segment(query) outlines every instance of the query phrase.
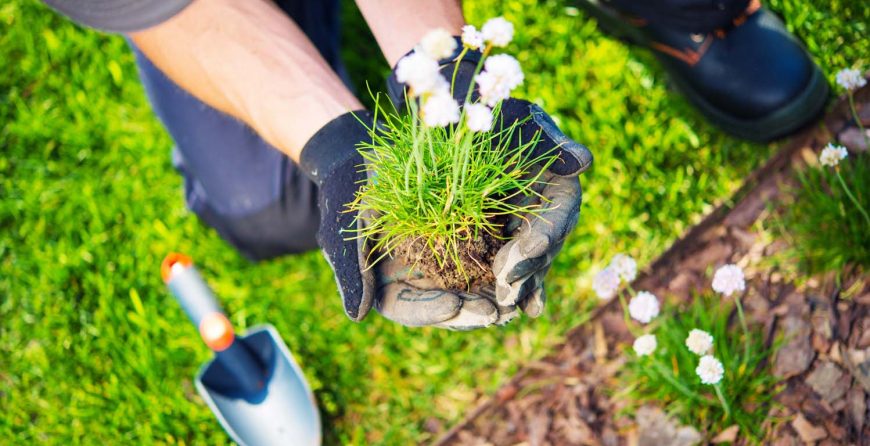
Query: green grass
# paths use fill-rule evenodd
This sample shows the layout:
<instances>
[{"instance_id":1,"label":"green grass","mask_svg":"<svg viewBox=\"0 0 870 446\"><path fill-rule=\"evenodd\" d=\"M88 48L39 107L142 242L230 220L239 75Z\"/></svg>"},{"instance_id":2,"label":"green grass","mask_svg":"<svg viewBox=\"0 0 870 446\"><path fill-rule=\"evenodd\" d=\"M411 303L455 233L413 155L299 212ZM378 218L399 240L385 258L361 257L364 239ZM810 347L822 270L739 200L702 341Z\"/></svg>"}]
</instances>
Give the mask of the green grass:
<instances>
[{"instance_id":1,"label":"green grass","mask_svg":"<svg viewBox=\"0 0 870 446\"><path fill-rule=\"evenodd\" d=\"M764 423L777 389L778 379L772 375L769 360L774 350L766 347L760 326L751 326L747 334L737 324L734 316L734 326L729 326L729 319L734 311L734 301L708 293L694 298L686 305L666 305L664 311L646 331L656 336L658 346L652 355L640 357L632 353L626 366L620 374L620 382L614 398L626 399L628 403L623 411L630 417L639 406L648 403L656 404L678 419L683 424L696 428L708 441L728 427L737 423L740 437L758 444L770 434L771 423ZM722 381L718 385L724 399L720 401L713 385L703 384L695 371L701 357L687 349L686 340L692 329L702 330L713 336L713 348L709 353L722 363L724 370Z\"/></svg>"},{"instance_id":2,"label":"green grass","mask_svg":"<svg viewBox=\"0 0 870 446\"><path fill-rule=\"evenodd\" d=\"M839 277L850 266L870 267L870 224L846 192L845 185L864 210L870 209L870 157L866 154L852 154L838 164L839 177L834 168L818 165L808 166L798 173L798 184L792 188L786 201L781 204L782 218L777 220L777 229L790 243L791 249L787 252L803 270L809 273L837 272Z\"/></svg>"},{"instance_id":3,"label":"green grass","mask_svg":"<svg viewBox=\"0 0 870 446\"><path fill-rule=\"evenodd\" d=\"M427 127L422 121L412 100L405 112L399 113L394 106L382 111L378 106L373 114L381 120L382 126L367 128L373 140L358 145L366 164L366 170L371 181L361 187L349 208L359 214L368 216L365 227L352 235L370 240L374 249L373 260L378 260L398 249L419 246L431 253L440 268L455 268L468 282L467 267L460 258L471 241L483 236L484 231L496 237L502 237L501 224L506 217L534 214L540 210L540 204L522 204L517 198L533 197L543 169L534 168L539 164L546 169L558 155L533 156L531 151L540 139L539 133L514 148L510 144L524 121L506 122L493 131L475 132L468 129L465 109L461 112L459 124L446 127ZM501 103L492 110L497 115Z\"/></svg>"},{"instance_id":4,"label":"green grass","mask_svg":"<svg viewBox=\"0 0 870 446\"><path fill-rule=\"evenodd\" d=\"M170 166L170 140L150 112L125 43L120 37L103 35L73 25L33 0L14 0L0 5L0 270L0 443L219 444L228 440L193 390L191 378L208 353L159 279L159 261L169 249L192 254L230 312L232 321L242 327L265 321L275 324L301 363L321 403L328 442L406 444L431 438L424 426L428 419L449 425L526 362L547 352L567 329L585 320L596 301L590 290L590 269L619 251L631 253L644 265L739 186L743 178L769 155L772 147L739 142L705 124L683 98L669 92L665 75L649 54L604 36L584 14L560 1L467 2L468 19L474 24L501 13L516 24L517 36L508 51L519 58L527 77L518 95L539 102L569 136L590 146L597 163L583 177L585 200L581 221L548 275L548 311L541 319L518 319L505 328L463 333L403 328L374 314L361 324L350 323L345 317L328 267L318 252L255 265L245 261L183 207L180 179ZM869 10L859 1L779 0L770 2L804 39L829 78L842 66L867 63ZM359 92L367 81L380 87L387 68L351 4L347 4L344 31L347 60Z\"/></svg>"}]
</instances>

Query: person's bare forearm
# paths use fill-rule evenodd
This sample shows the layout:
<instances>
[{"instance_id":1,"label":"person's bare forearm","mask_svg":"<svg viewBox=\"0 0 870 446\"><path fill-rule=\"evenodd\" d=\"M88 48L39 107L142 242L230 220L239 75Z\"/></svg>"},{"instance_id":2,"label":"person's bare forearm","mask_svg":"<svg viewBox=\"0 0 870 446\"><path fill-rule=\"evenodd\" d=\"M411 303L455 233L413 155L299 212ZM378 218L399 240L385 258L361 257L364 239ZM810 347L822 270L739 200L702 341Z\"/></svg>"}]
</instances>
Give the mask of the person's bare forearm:
<instances>
[{"instance_id":1,"label":"person's bare forearm","mask_svg":"<svg viewBox=\"0 0 870 446\"><path fill-rule=\"evenodd\" d=\"M197 0L173 18L157 26L130 35L133 41L152 62L183 88L204 102L247 123L268 142L297 161L303 146L314 133L337 116L362 107L297 26L269 0Z\"/></svg>"},{"instance_id":2,"label":"person's bare forearm","mask_svg":"<svg viewBox=\"0 0 870 446\"><path fill-rule=\"evenodd\" d=\"M460 35L462 27L465 23L460 0L355 0L391 67L395 65L399 59L416 45L426 33L437 28L442 28L455 35Z\"/></svg>"}]
</instances>

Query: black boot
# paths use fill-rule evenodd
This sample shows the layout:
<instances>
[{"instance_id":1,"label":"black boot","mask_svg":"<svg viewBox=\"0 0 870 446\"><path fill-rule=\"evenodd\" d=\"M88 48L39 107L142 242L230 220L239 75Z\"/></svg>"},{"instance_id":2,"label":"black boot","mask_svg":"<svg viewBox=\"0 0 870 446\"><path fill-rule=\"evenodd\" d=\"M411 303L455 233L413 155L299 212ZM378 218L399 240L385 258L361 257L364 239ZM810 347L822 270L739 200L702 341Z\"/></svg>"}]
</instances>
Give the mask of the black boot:
<instances>
[{"instance_id":1,"label":"black boot","mask_svg":"<svg viewBox=\"0 0 870 446\"><path fill-rule=\"evenodd\" d=\"M595 0L577 0L580 5L596 18L604 29L637 44L650 48L671 75L675 84L706 117L726 131L743 138L759 141L765 141L786 135L804 126L817 117L827 101L829 92L826 80L798 40L788 32L781 21L771 12L761 7L757 0L750 1L742 12L724 17L728 23L722 23L721 16L727 2L720 2L718 11L711 11L710 20L698 20L696 25L702 29L691 29L684 16L677 20L667 20L653 14L641 17L616 8L611 2ZM648 0L637 0L640 7ZM712 9L717 3L706 2ZM717 28L708 26L715 21Z\"/></svg>"}]
</instances>

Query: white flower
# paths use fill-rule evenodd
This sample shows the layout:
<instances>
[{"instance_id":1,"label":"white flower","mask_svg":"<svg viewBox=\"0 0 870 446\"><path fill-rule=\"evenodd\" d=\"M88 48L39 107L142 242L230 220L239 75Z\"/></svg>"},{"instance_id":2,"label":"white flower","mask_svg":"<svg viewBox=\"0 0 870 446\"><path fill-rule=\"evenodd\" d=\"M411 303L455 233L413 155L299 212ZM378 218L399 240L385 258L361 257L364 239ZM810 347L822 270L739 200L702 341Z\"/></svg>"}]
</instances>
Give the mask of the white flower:
<instances>
[{"instance_id":1,"label":"white flower","mask_svg":"<svg viewBox=\"0 0 870 446\"><path fill-rule=\"evenodd\" d=\"M419 47L424 53L435 60L447 58L451 56L456 48L456 41L450 33L442 28L438 28L426 34L421 41Z\"/></svg>"},{"instance_id":2,"label":"white flower","mask_svg":"<svg viewBox=\"0 0 870 446\"><path fill-rule=\"evenodd\" d=\"M474 50L478 49L483 46L484 40L483 35L472 25L465 25L462 29L461 39L464 45L469 48Z\"/></svg>"},{"instance_id":3,"label":"white flower","mask_svg":"<svg viewBox=\"0 0 870 446\"><path fill-rule=\"evenodd\" d=\"M512 40L514 32L514 28L512 24L502 17L497 17L489 20L482 26L481 32L484 39L496 47L504 47Z\"/></svg>"},{"instance_id":4,"label":"white flower","mask_svg":"<svg viewBox=\"0 0 870 446\"><path fill-rule=\"evenodd\" d=\"M834 167L838 165L841 160L846 158L848 155L847 149L845 147L828 143L819 156L819 162L824 166Z\"/></svg>"},{"instance_id":5,"label":"white flower","mask_svg":"<svg viewBox=\"0 0 870 446\"><path fill-rule=\"evenodd\" d=\"M488 131L492 128L493 118L491 109L484 105L475 103L475 104L466 105L465 108L467 119L467 125L470 130L477 132L484 132Z\"/></svg>"},{"instance_id":6,"label":"white flower","mask_svg":"<svg viewBox=\"0 0 870 446\"><path fill-rule=\"evenodd\" d=\"M447 92L442 92L434 95L426 99L421 111L422 117L425 124L432 127L443 127L449 124L459 122L460 114L459 106L455 99Z\"/></svg>"},{"instance_id":7,"label":"white flower","mask_svg":"<svg viewBox=\"0 0 870 446\"><path fill-rule=\"evenodd\" d=\"M745 280L743 271L739 266L732 264L728 264L721 267L715 272L712 284L713 290L727 297L734 293L745 289Z\"/></svg>"},{"instance_id":8,"label":"white flower","mask_svg":"<svg viewBox=\"0 0 870 446\"><path fill-rule=\"evenodd\" d=\"M698 355L705 355L712 349L714 337L707 332L697 329L692 329L685 342L686 345L690 351Z\"/></svg>"},{"instance_id":9,"label":"white flower","mask_svg":"<svg viewBox=\"0 0 870 446\"><path fill-rule=\"evenodd\" d=\"M699 364L696 369L696 373L700 378L702 383L711 385L718 384L722 379L724 372L724 368L721 362L711 355L706 355L701 357Z\"/></svg>"},{"instance_id":10,"label":"white flower","mask_svg":"<svg viewBox=\"0 0 870 446\"><path fill-rule=\"evenodd\" d=\"M646 291L642 291L630 300L628 307L630 316L634 319L642 323L648 323L659 314L660 308L659 302L655 295Z\"/></svg>"},{"instance_id":11,"label":"white flower","mask_svg":"<svg viewBox=\"0 0 870 446\"><path fill-rule=\"evenodd\" d=\"M500 100L507 99L510 95L510 91L504 83L499 83L499 79L495 76L488 72L484 71L477 75L476 80L478 86L478 90L481 95L481 99L488 105L494 107Z\"/></svg>"},{"instance_id":12,"label":"white flower","mask_svg":"<svg viewBox=\"0 0 870 446\"><path fill-rule=\"evenodd\" d=\"M491 107L495 106L500 100L506 99L510 96L510 92L523 82L524 76L519 63L516 59L509 55L499 54L487 58L484 64L485 70L477 76L476 81L479 87L478 89L482 99L485 103Z\"/></svg>"},{"instance_id":13,"label":"white flower","mask_svg":"<svg viewBox=\"0 0 870 446\"><path fill-rule=\"evenodd\" d=\"M613 268L608 267L597 273L593 280L592 286L599 299L606 300L610 299L615 296L620 282L618 274Z\"/></svg>"},{"instance_id":14,"label":"white flower","mask_svg":"<svg viewBox=\"0 0 870 446\"><path fill-rule=\"evenodd\" d=\"M866 85L866 79L864 79L861 73L858 69L851 69L847 68L839 71L836 75L836 83L846 90L854 90L862 87Z\"/></svg>"},{"instance_id":15,"label":"white flower","mask_svg":"<svg viewBox=\"0 0 870 446\"><path fill-rule=\"evenodd\" d=\"M656 337L652 334L646 334L641 336L636 339L633 344L633 348L638 356L644 356L652 354L655 350L657 346L657 342Z\"/></svg>"},{"instance_id":16,"label":"white flower","mask_svg":"<svg viewBox=\"0 0 870 446\"><path fill-rule=\"evenodd\" d=\"M633 281L636 277L637 269L636 261L631 257L621 253L615 255L612 260L610 266L615 269L621 278L627 282Z\"/></svg>"},{"instance_id":17,"label":"white flower","mask_svg":"<svg viewBox=\"0 0 870 446\"><path fill-rule=\"evenodd\" d=\"M446 80L439 72L439 66L437 62L426 54L420 51L414 51L414 52L402 58L398 63L396 69L396 79L400 82L406 84L410 87L410 93L414 97L429 93L434 93L448 90L449 86Z\"/></svg>"}]
</instances>

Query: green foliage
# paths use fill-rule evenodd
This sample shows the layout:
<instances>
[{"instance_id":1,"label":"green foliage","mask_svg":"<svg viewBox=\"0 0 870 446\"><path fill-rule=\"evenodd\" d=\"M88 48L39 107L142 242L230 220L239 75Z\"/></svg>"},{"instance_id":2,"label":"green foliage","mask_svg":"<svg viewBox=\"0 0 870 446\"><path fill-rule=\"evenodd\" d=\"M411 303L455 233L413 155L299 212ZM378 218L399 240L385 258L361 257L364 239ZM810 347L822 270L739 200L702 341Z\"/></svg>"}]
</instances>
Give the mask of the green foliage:
<instances>
[{"instance_id":1,"label":"green foliage","mask_svg":"<svg viewBox=\"0 0 870 446\"><path fill-rule=\"evenodd\" d=\"M870 225L853 203L843 187L844 183L864 209L870 209L870 157L866 154L852 154L838 164L838 168L843 184L837 177L837 172L834 168L821 166L809 166L797 174L800 183L791 190L790 199L782 204L783 216L779 229L790 241L793 256L804 270L811 273L842 271L849 266L870 267Z\"/></svg>"},{"instance_id":2,"label":"green foliage","mask_svg":"<svg viewBox=\"0 0 870 446\"><path fill-rule=\"evenodd\" d=\"M781 15L790 31L800 38L816 61L820 65L832 84L837 71L843 68L867 66L870 54L866 49L862 50L852 42L866 41L870 28L870 11L865 2L852 0L764 0L763 4Z\"/></svg>"},{"instance_id":3,"label":"green foliage","mask_svg":"<svg viewBox=\"0 0 870 446\"><path fill-rule=\"evenodd\" d=\"M385 112L377 105L375 115L382 120L382 126L368 129L373 140L358 147L366 163L366 170L370 181L362 187L350 208L367 217L366 226L357 235L373 241L375 251L384 257L403 244L418 241L427 247L440 265L452 261L460 272L464 272L459 252L464 243L481 236L485 232L501 238L501 225L505 217L535 213L539 207L523 204L517 199L537 194L532 187L538 182L541 169L532 171L537 163L546 169L555 159L556 155L532 157L532 150L541 136L536 135L528 142L515 147L509 145L523 122L506 123L489 132L472 132L465 124L466 116L464 107L458 124L445 127L429 127L422 123L412 100L407 113ZM498 115L499 105L492 111Z\"/></svg>"},{"instance_id":4,"label":"green foliage","mask_svg":"<svg viewBox=\"0 0 870 446\"><path fill-rule=\"evenodd\" d=\"M567 135L589 146L597 158L592 169L583 175L584 201L581 219L547 276L548 310L542 318L518 320L503 328L465 333L403 328L373 314L360 325L346 321L330 270L318 252L251 265L184 208L180 177L172 170L169 154L172 143L150 111L125 40L75 26L34 0L14 0L0 4L0 444L223 444L228 439L193 390L191 379L208 353L159 279L159 261L171 249L192 255L240 328L266 321L275 325L301 364L315 392L325 420L327 444L408 444L431 440L427 419L448 427L524 363L544 354L569 328L585 321L597 300L590 290L590 269L619 252L635 252L642 267L736 189L748 173L768 156L771 147L736 141L704 122L681 97L668 91L665 74L649 54L604 35L588 17L562 1L465 1L467 19L474 24L502 14L518 29L512 49L527 73L518 95L544 106ZM866 39L869 9L858 0L770 0L803 39L827 76L870 55L870 40ZM352 2L345 0L342 22L343 56L358 92L384 78L389 69Z\"/></svg>"},{"instance_id":5,"label":"green foliage","mask_svg":"<svg viewBox=\"0 0 870 446\"><path fill-rule=\"evenodd\" d=\"M761 443L770 425L764 422L774 397L778 393L777 378L771 374L769 358L774 350L766 347L761 327L751 327L747 337L738 325L728 325L735 307L731 299L725 300L713 295L700 295L684 306L666 305L661 316L648 328L657 338L658 347L652 355L640 357L629 351L630 359L620 376L621 390L616 397L625 397L630 402L625 411L629 416L643 403L653 403L675 416L684 424L694 427L710 438L735 423L740 427L740 435L754 443ZM723 364L725 373L719 385L731 413L727 415L712 385L703 384L695 371L701 357L688 350L685 341L692 329L700 329L714 336L714 345L711 354Z\"/></svg>"}]
</instances>

